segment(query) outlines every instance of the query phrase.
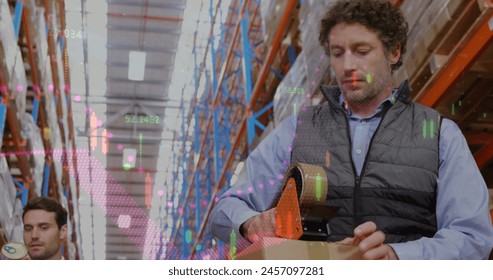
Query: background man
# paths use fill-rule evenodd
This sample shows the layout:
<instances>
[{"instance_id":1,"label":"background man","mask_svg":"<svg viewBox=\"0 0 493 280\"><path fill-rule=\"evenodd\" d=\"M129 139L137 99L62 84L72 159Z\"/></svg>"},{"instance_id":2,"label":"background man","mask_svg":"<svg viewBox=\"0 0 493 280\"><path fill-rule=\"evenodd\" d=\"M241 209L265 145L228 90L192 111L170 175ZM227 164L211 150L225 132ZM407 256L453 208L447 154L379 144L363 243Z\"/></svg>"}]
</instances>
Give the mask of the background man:
<instances>
[{"instance_id":1,"label":"background man","mask_svg":"<svg viewBox=\"0 0 493 280\"><path fill-rule=\"evenodd\" d=\"M397 90L392 90L392 73L402 65L402 56L406 50L408 26L401 12L387 1L373 0L340 0L330 8L321 22L319 40L329 58L339 87L321 87L328 103L302 109L297 120L292 117L285 120L252 152L246 162L246 171L234 187L222 196L213 210L209 221L212 233L227 242L232 229L252 243L261 236L275 236L275 206L282 190L281 179L290 163L298 162L319 165L325 168L329 184L326 204L340 207L338 215L329 222L330 233L328 241L358 246L365 259L482 259L487 257L493 246L493 229L488 212L488 196L486 186L460 130L452 121L443 118L434 110L412 102L407 82L403 82ZM422 122L431 123L437 128L427 138L422 135Z\"/></svg>"},{"instance_id":2,"label":"background man","mask_svg":"<svg viewBox=\"0 0 493 280\"><path fill-rule=\"evenodd\" d=\"M61 247L62 241L66 238L67 232L67 211L57 201L52 198L46 197L37 197L29 202L24 208L23 216L24 230L24 242L28 250L29 258L37 260L62 260Z\"/></svg>"}]
</instances>

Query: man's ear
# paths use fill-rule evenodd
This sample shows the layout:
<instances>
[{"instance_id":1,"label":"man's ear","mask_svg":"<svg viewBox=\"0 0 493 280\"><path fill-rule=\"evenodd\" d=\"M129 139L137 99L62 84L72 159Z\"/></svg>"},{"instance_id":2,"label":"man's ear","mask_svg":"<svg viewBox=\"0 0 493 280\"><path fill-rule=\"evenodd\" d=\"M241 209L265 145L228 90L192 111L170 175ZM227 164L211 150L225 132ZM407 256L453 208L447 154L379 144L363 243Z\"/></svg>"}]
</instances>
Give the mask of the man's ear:
<instances>
[{"instance_id":1,"label":"man's ear","mask_svg":"<svg viewBox=\"0 0 493 280\"><path fill-rule=\"evenodd\" d=\"M389 54L389 61L392 63L390 64L394 64L398 62L401 54L401 45L398 43L394 48Z\"/></svg>"},{"instance_id":2,"label":"man's ear","mask_svg":"<svg viewBox=\"0 0 493 280\"><path fill-rule=\"evenodd\" d=\"M63 225L60 229L60 240L65 240L67 238L67 234L68 228L66 223L65 225Z\"/></svg>"}]
</instances>

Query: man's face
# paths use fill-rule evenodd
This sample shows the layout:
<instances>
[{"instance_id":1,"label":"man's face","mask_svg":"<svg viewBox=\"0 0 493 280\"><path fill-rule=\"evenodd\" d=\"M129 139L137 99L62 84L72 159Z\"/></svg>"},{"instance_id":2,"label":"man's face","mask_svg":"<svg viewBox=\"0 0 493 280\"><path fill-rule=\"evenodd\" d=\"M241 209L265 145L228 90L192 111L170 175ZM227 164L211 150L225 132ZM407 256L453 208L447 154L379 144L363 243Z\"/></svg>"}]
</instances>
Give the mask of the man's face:
<instances>
[{"instance_id":1,"label":"man's face","mask_svg":"<svg viewBox=\"0 0 493 280\"><path fill-rule=\"evenodd\" d=\"M400 53L400 48L393 52L386 54L382 43L375 32L358 23L339 23L332 28L329 34L331 64L335 73L337 81L347 102L351 104L359 104L371 101L377 97L388 96L390 93L391 83L391 63L398 60Z\"/></svg>"},{"instance_id":2,"label":"man's face","mask_svg":"<svg viewBox=\"0 0 493 280\"><path fill-rule=\"evenodd\" d=\"M61 240L65 238L67 229L67 225L62 226L59 230L55 219L56 217L55 212L48 212L44 210L29 210L24 216L24 242L28 249L28 253L31 259L61 259Z\"/></svg>"}]
</instances>

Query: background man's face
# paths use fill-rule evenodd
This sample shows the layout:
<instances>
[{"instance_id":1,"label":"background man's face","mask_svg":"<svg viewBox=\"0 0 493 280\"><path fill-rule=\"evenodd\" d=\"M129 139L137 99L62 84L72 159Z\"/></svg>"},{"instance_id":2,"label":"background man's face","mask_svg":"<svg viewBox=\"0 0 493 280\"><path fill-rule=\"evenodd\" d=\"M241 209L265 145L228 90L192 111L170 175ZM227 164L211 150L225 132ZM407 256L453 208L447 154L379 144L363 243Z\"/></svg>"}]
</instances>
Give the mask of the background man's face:
<instances>
[{"instance_id":1,"label":"background man's face","mask_svg":"<svg viewBox=\"0 0 493 280\"><path fill-rule=\"evenodd\" d=\"M56 216L54 212L48 212L44 210L29 210L24 216L24 242L28 249L28 253L31 259L59 259L61 256L60 252L61 246L61 240L65 238L67 226L65 225L59 230L56 221Z\"/></svg>"},{"instance_id":2,"label":"background man's face","mask_svg":"<svg viewBox=\"0 0 493 280\"><path fill-rule=\"evenodd\" d=\"M390 60L397 60L399 53L385 55L384 47L377 34L360 24L339 23L332 28L329 34L331 64L335 73L337 81L347 101L354 104L368 102L381 94L390 95L391 79L391 75Z\"/></svg>"}]
</instances>

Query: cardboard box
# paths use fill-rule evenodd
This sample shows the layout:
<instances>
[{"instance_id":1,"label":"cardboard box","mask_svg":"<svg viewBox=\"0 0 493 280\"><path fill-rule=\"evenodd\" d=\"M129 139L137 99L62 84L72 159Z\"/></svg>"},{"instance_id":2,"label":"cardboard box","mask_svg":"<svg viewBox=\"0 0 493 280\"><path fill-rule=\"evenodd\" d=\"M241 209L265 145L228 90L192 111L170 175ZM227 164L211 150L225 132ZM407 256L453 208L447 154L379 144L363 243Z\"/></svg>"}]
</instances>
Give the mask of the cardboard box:
<instances>
[{"instance_id":1,"label":"cardboard box","mask_svg":"<svg viewBox=\"0 0 493 280\"><path fill-rule=\"evenodd\" d=\"M362 259L361 255L357 247L317 241L310 241L292 240L277 238L264 238L258 242L250 246L238 253L236 259L241 260L353 260Z\"/></svg>"}]
</instances>

